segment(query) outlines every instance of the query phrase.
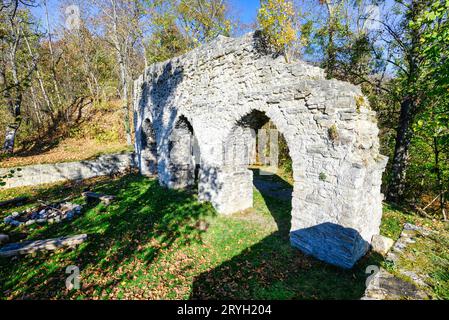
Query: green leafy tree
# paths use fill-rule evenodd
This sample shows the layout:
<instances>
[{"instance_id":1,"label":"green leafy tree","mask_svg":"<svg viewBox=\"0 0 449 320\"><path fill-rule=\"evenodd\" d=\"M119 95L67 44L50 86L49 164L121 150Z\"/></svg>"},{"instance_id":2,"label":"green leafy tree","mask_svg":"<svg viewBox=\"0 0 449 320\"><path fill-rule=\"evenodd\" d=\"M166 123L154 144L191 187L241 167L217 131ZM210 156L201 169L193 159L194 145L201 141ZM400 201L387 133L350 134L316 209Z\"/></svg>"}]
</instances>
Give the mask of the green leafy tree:
<instances>
[{"instance_id":1,"label":"green leafy tree","mask_svg":"<svg viewBox=\"0 0 449 320\"><path fill-rule=\"evenodd\" d=\"M413 129L415 137L413 142L424 147L415 149L411 156L413 166L418 167L418 172L422 172L429 168L427 176L433 178L426 180L434 181L433 185L429 185L429 191L434 191L439 197L440 209L444 219L447 220L446 201L449 188L449 80L447 76L449 69L449 24L448 19L449 1L432 1L423 12L419 19L410 23L410 27L424 30L419 39L423 63L422 67L423 71L419 84L422 92L421 99L422 111L417 114ZM430 158L426 150L432 150Z\"/></svg>"},{"instance_id":2,"label":"green leafy tree","mask_svg":"<svg viewBox=\"0 0 449 320\"><path fill-rule=\"evenodd\" d=\"M3 6L0 13L0 92L2 95L0 102L2 109L6 108L9 112L11 120L6 126L4 142L2 152L6 154L12 154L14 151L17 133L22 122L22 105L25 92L30 85L34 73L36 69L37 62L29 55L25 45L26 41L32 42L37 42L37 34L33 29L34 22L27 8L17 2L10 2Z\"/></svg>"},{"instance_id":3,"label":"green leafy tree","mask_svg":"<svg viewBox=\"0 0 449 320\"><path fill-rule=\"evenodd\" d=\"M438 20L429 19L429 9L434 8L435 1L425 0L411 0L406 2L396 1L404 10L399 23L394 25L387 22L383 23L386 31L390 34L394 52L399 54L392 54L388 60L397 70L398 85L396 91L400 102L399 119L396 131L396 142L392 162L391 180L388 192L388 199L395 202L401 201L406 185L406 174L410 156L410 144L414 135L413 127L420 113L426 113L431 101L435 98L434 93L444 91L444 83L437 79L433 80L431 75L442 68L447 68L447 64L435 60L435 54L442 54L447 56L447 38L433 36L436 24L447 25L447 9L446 17ZM438 3L446 5L446 1Z\"/></svg>"},{"instance_id":4,"label":"green leafy tree","mask_svg":"<svg viewBox=\"0 0 449 320\"><path fill-rule=\"evenodd\" d=\"M285 56L288 63L289 57L289 50L297 38L296 31L294 27L294 21L293 19L295 15L294 7L292 2L287 0L261 0L261 7L258 14L258 20L264 36L277 53L286 55Z\"/></svg>"},{"instance_id":5,"label":"green leafy tree","mask_svg":"<svg viewBox=\"0 0 449 320\"><path fill-rule=\"evenodd\" d=\"M221 0L180 0L177 4L177 10L179 22L188 36L193 42L196 45L210 40L220 35L230 36L232 28L232 24L231 20L228 16L228 6L227 1Z\"/></svg>"},{"instance_id":6,"label":"green leafy tree","mask_svg":"<svg viewBox=\"0 0 449 320\"><path fill-rule=\"evenodd\" d=\"M149 23L151 26L151 34L145 41L145 52L148 63L152 63L164 61L187 52L193 43L186 32L183 32L182 26L178 22L178 3L175 1L163 1L161 2L153 2L149 7Z\"/></svg>"},{"instance_id":7,"label":"green leafy tree","mask_svg":"<svg viewBox=\"0 0 449 320\"><path fill-rule=\"evenodd\" d=\"M325 57L323 65L326 71L328 78L332 78L335 76L337 68L337 56L339 48L338 45L338 38L349 38L349 29L347 24L344 19L345 10L348 4L346 0L339 0L335 1L329 0L319 0L319 3L325 8L327 15L327 20L325 25L318 30L317 34L325 51Z\"/></svg>"},{"instance_id":8,"label":"green leafy tree","mask_svg":"<svg viewBox=\"0 0 449 320\"><path fill-rule=\"evenodd\" d=\"M440 206L440 210L444 219L447 220L446 205L446 196L449 186L449 99L445 98L441 99L436 98L434 102L420 115L414 126L415 137L413 142L414 152L411 157L412 163L420 174L427 171L426 178L426 182L427 190L422 191L425 193L434 192L439 200ZM421 147L416 149L416 145Z\"/></svg>"},{"instance_id":9,"label":"green leafy tree","mask_svg":"<svg viewBox=\"0 0 449 320\"><path fill-rule=\"evenodd\" d=\"M235 24L229 14L229 5L227 1L221 0L170 0L166 1L147 1L148 15L148 22L150 26L150 35L145 41L145 47L148 63L152 63L166 60L182 54L199 45L213 39L219 35L229 36L231 33Z\"/></svg>"},{"instance_id":10,"label":"green leafy tree","mask_svg":"<svg viewBox=\"0 0 449 320\"><path fill-rule=\"evenodd\" d=\"M297 14L297 18L301 21L299 30L302 47L302 54L305 58L321 65L325 70L328 78L335 78L359 84L364 82L364 78L372 72L372 54L371 50L372 42L366 27L365 10L370 0L317 0L313 1L303 0L296 0L295 7Z\"/></svg>"}]
</instances>

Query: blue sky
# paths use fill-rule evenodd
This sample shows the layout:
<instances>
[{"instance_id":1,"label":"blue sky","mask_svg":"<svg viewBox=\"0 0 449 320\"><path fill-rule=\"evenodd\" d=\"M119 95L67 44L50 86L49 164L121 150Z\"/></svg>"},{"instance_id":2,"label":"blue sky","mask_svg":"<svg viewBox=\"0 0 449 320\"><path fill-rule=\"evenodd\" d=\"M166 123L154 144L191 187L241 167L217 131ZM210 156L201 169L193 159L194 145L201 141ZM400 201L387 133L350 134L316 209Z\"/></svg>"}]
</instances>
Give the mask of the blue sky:
<instances>
[{"instance_id":1,"label":"blue sky","mask_svg":"<svg viewBox=\"0 0 449 320\"><path fill-rule=\"evenodd\" d=\"M255 21L257 14L258 9L260 5L260 0L230 0L231 6L233 9L233 11L236 11L239 17L243 23L247 23L247 24Z\"/></svg>"},{"instance_id":2,"label":"blue sky","mask_svg":"<svg viewBox=\"0 0 449 320\"><path fill-rule=\"evenodd\" d=\"M232 14L236 14L242 23L249 24L256 20L257 12L260 5L260 0L230 0L231 10ZM48 2L50 23L53 29L59 23L61 15L60 9L61 1L57 0L47 0ZM43 22L45 18L45 12L42 6L35 7L37 8L32 8L32 12L38 19L42 19ZM41 1L36 1L39 3Z\"/></svg>"},{"instance_id":3,"label":"blue sky","mask_svg":"<svg viewBox=\"0 0 449 320\"><path fill-rule=\"evenodd\" d=\"M235 15L235 18L239 19L241 23L248 25L256 21L257 13L260 6L260 0L229 0L230 6L230 11L232 15ZM68 0L64 1L58 0L47 0L49 9L50 23L52 29L54 30L61 23L62 17L61 7L63 3L66 5L73 3L76 3L80 1L87 1L85 0ZM42 6L37 7L32 9L32 13L39 19L42 21L43 25L42 24L43 30L45 25L45 12ZM386 8L391 7L393 0L386 0ZM41 0L37 0L36 2L41 3Z\"/></svg>"},{"instance_id":4,"label":"blue sky","mask_svg":"<svg viewBox=\"0 0 449 320\"><path fill-rule=\"evenodd\" d=\"M49 11L49 15L50 25L54 30L55 24L59 23L60 17L60 1L54 0L47 0ZM40 19L42 24L45 25L45 11L43 5L41 4L41 0L36 1L36 3L40 4L36 7L31 9L32 14L38 19Z\"/></svg>"}]
</instances>

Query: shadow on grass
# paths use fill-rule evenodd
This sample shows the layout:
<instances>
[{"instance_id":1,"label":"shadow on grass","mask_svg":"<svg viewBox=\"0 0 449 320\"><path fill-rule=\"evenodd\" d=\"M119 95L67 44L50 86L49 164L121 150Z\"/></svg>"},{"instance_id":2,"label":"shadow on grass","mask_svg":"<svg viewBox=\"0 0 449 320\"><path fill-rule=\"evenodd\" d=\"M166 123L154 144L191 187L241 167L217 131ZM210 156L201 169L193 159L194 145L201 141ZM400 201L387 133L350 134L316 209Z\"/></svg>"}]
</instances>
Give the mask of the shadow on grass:
<instances>
[{"instance_id":1,"label":"shadow on grass","mask_svg":"<svg viewBox=\"0 0 449 320\"><path fill-rule=\"evenodd\" d=\"M15 299L70 298L72 293L65 290L65 280L68 275L64 273L66 267L70 265L78 266L82 270L92 268L97 279L109 279L104 283L100 284L101 290L107 290L132 277L133 273L118 272L138 259L149 265L156 259L162 250L168 250L174 245L187 245L193 242L200 242L202 233L206 231L198 227L198 221L216 213L209 205L199 204L190 193L164 189L159 186L157 181L135 176L128 176L111 183L107 183L94 187L95 191L117 196L116 201L107 208L102 205L92 205L86 208L84 216L69 223L49 225L41 230L35 230L34 237L41 239L84 233L89 235L88 241L73 251L58 252L55 256L48 253L40 253L33 257L22 257L16 260L0 260L1 281L0 288L0 297L4 296ZM83 294L90 296L96 288L92 285L83 288Z\"/></svg>"},{"instance_id":2,"label":"shadow on grass","mask_svg":"<svg viewBox=\"0 0 449 320\"><path fill-rule=\"evenodd\" d=\"M102 205L89 204L81 217L71 222L32 228L29 232L28 239L43 239L85 233L89 235L88 241L74 250L58 251L54 253L41 253L16 259L0 259L0 299L59 299L105 297L118 297L114 291L131 282L133 290L151 291L148 286L157 286L157 281L167 281L166 277L147 278L139 290L136 278L140 273L155 268L162 268L161 272L166 272L173 260L160 263L168 255L182 252L191 243L201 243L205 230L200 222L216 214L211 205L199 204L191 193L164 189L156 181L132 175L111 181L92 182L87 188L98 192L117 196L116 201L107 208ZM196 299L357 299L363 295L366 277L365 266L379 263L376 257L367 257L352 270L346 271L328 265L306 256L296 249L291 248L289 240L291 202L272 197L262 191L263 199L279 229L261 241L213 269L195 276L192 284L190 277L182 278L191 289L190 298ZM33 196L48 201L78 195L86 189L86 184L68 184L63 187L50 187ZM81 291L65 290L66 268L71 265L78 266L81 271ZM143 297L136 293L132 298ZM195 261L192 268L201 262ZM267 177L273 181L277 177Z\"/></svg>"},{"instance_id":3,"label":"shadow on grass","mask_svg":"<svg viewBox=\"0 0 449 320\"><path fill-rule=\"evenodd\" d=\"M365 271L367 265L379 265L381 257L373 255L365 256L353 270L345 270L326 264L306 255L290 246L289 235L291 224L291 185L279 176L260 176L255 169L254 182L255 187L261 194L265 203L276 222L278 230L255 245L245 250L239 255L215 268L196 277L193 284L191 299L360 299L364 294L367 275ZM286 200L284 194L290 192L290 199Z\"/></svg>"}]
</instances>

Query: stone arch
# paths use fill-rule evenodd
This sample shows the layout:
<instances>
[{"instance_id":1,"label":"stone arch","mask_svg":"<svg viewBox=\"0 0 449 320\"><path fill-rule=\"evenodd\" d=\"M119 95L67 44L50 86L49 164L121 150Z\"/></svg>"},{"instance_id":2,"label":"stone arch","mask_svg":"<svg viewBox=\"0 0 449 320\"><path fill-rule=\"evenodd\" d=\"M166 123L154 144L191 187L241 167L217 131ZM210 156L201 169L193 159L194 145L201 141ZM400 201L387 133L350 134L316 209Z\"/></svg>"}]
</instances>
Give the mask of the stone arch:
<instances>
[{"instance_id":1,"label":"stone arch","mask_svg":"<svg viewBox=\"0 0 449 320\"><path fill-rule=\"evenodd\" d=\"M151 114L157 143L158 176L162 185L175 188L188 187L193 184L195 162L182 141L196 138L201 150L201 166L198 176L198 197L200 201L210 201L219 213L228 214L252 207L252 193L251 172L241 166L223 160L223 148L238 123L254 110L265 114L285 137L293 164L294 184L292 203L291 241L293 246L324 261L347 268L352 266L367 250L373 235L378 234L382 212L381 178L387 159L379 153L378 131L375 112L371 110L359 87L336 80L326 80L323 70L298 61L288 63L281 57L274 57L260 51L260 39L253 33L237 39L219 37L214 41L177 58L150 66L136 82L136 144L141 144L137 135L141 134L144 115ZM234 137L241 139L248 136L242 128ZM146 149L136 145L136 150Z\"/></svg>"},{"instance_id":2,"label":"stone arch","mask_svg":"<svg viewBox=\"0 0 449 320\"><path fill-rule=\"evenodd\" d=\"M262 175L276 175L278 172L278 146L277 144L281 135L286 140L284 133L286 129L280 121L274 120L267 115L268 108L258 107L245 112L245 113L235 120L231 130L229 130L224 141L223 160L223 166L230 172L229 175L233 175L233 179L229 179L234 186L227 189L232 194L226 198L230 199L227 212L231 213L253 207L254 171L247 168L256 162L268 168L261 169ZM268 144L269 154L263 157L267 159L261 159L262 153ZM262 128L271 122L271 126L268 129ZM288 151L292 142L287 141ZM274 111L270 112L273 116ZM278 128L279 125L283 130Z\"/></svg>"},{"instance_id":3,"label":"stone arch","mask_svg":"<svg viewBox=\"0 0 449 320\"><path fill-rule=\"evenodd\" d=\"M228 136L233 136L233 131L247 121L244 119L253 114L264 114L267 120L272 121L286 139L292 161L294 182L293 186L290 239L292 245L307 253L327 262L346 268L352 267L359 258L365 254L369 247L369 243L366 239L370 239L372 230L360 228L360 220L352 220L356 215L357 205L351 201L359 193L354 177L362 175L358 170L363 170L361 165L340 159L346 155L338 155L338 148L344 148L341 141L333 141L329 131L339 121L328 120L324 121L322 126L313 121L306 124L301 124L296 117L286 112L281 98L278 103L259 103L239 113ZM226 164L228 181L235 186L222 188L220 200L228 201L228 205L220 203L220 207L227 208L224 212L231 213L252 207L253 199L252 186L253 176L241 166L230 165ZM241 139L245 136L242 132L236 131ZM347 215L352 218L342 224ZM352 199L345 203L344 198ZM332 210L339 210L340 215ZM359 185L364 185L360 180Z\"/></svg>"}]
</instances>

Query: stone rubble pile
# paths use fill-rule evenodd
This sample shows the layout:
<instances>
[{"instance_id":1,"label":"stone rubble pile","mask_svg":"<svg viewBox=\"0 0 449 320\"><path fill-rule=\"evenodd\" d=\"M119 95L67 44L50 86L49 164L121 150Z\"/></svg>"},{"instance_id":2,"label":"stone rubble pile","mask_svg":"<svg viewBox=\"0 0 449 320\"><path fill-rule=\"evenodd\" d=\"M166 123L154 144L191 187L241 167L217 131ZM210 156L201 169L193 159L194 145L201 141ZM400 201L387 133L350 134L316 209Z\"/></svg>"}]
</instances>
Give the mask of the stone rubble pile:
<instances>
[{"instance_id":1,"label":"stone rubble pile","mask_svg":"<svg viewBox=\"0 0 449 320\"><path fill-rule=\"evenodd\" d=\"M76 217L80 215L82 211L82 206L68 202L60 203L61 204L47 205L43 206L37 209L35 208L30 208L22 212L15 212L9 216L4 219L4 223L17 227L24 225L28 226L35 224L43 224L50 223L48 224L58 223L65 220L72 220Z\"/></svg>"}]
</instances>

